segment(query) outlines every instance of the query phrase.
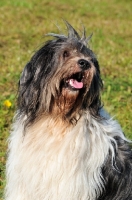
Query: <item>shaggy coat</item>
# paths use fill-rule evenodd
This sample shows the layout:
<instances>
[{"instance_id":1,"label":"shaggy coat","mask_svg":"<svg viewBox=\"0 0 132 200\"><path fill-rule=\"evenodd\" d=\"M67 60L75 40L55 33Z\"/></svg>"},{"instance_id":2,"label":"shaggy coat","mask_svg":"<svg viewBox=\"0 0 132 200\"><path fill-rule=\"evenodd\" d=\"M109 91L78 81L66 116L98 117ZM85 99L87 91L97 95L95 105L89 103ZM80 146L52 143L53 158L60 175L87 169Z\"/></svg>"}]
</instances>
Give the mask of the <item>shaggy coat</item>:
<instances>
[{"instance_id":1,"label":"shaggy coat","mask_svg":"<svg viewBox=\"0 0 132 200\"><path fill-rule=\"evenodd\" d=\"M5 200L132 200L132 152L122 131L119 124L108 115L101 106L100 92L103 86L100 74L99 64L95 55L88 45L89 37L87 38L84 30L82 38L68 22L65 22L68 30L68 36L50 33L56 38L45 43L33 56L22 73L19 84L18 107L11 133L9 140L9 149L6 170L7 183L5 193Z\"/></svg>"}]
</instances>

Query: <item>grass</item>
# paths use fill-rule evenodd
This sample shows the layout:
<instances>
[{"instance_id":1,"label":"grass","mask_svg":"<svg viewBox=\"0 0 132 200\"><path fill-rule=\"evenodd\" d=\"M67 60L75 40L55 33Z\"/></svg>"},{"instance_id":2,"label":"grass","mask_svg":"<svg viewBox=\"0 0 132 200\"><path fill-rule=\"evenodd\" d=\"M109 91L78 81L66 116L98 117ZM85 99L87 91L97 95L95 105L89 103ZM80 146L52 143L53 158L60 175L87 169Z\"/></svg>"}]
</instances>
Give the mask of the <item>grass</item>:
<instances>
[{"instance_id":1,"label":"grass","mask_svg":"<svg viewBox=\"0 0 132 200\"><path fill-rule=\"evenodd\" d=\"M132 0L111 0L108 4L107 0L80 1L72 0L58 0L51 2L47 0L39 1L31 0L25 1L27 0L0 0L0 7L0 67L1 71L0 80L0 199L2 199L2 195L5 182L5 178L4 173L6 156L5 152L7 147L6 141L9 134L10 127L14 113L16 105L17 85L21 71L33 53L33 51L45 41L44 34L51 32L59 32L54 24L59 23L64 31L65 29L64 25L62 22L62 18L68 20L76 29L81 30L83 24L84 24L89 35L92 31L94 34L91 45L99 60L102 74L102 78L104 82L104 89L102 93L102 99L106 108L120 123L127 137L132 139L132 61L131 57L132 43L131 9L132 5ZM13 104L9 107L4 105L4 100L8 100Z\"/></svg>"}]
</instances>

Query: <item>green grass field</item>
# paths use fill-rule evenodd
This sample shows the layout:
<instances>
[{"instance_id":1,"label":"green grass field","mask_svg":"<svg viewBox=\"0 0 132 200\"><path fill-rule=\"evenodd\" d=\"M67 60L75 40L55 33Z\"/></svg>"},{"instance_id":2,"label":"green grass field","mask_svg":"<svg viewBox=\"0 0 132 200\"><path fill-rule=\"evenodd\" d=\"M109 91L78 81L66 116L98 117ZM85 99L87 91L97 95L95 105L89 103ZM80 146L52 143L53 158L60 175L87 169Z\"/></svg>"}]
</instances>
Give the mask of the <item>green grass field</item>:
<instances>
[{"instance_id":1,"label":"green grass field","mask_svg":"<svg viewBox=\"0 0 132 200\"><path fill-rule=\"evenodd\" d=\"M65 32L65 27L62 20L63 18L70 22L73 26L81 32L82 28L82 24L85 25L88 35L94 33L91 43L92 48L98 57L102 74L102 78L104 83L104 89L102 92L102 98L105 107L120 123L127 137L132 138L132 15L131 11L132 5L132 0L113 0L109 1L105 0L100 1L98 0L83 0L79 1L73 0L58 0L54 1L42 0L1 0L0 3L0 200L2 199L2 195L5 182L4 173L6 156L5 155L7 146L6 141L9 134L10 127L15 109L16 105L17 85L21 71L32 55L34 50L38 48L47 38L43 37L47 32L59 32L54 24L59 24Z\"/></svg>"}]
</instances>

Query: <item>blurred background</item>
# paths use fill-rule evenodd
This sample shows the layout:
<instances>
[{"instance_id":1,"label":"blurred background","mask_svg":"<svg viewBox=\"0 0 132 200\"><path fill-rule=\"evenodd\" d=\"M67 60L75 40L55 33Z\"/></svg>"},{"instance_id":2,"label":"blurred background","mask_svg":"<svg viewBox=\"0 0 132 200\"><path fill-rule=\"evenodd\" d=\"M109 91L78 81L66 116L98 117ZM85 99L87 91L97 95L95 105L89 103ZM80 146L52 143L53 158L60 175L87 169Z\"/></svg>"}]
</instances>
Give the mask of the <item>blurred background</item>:
<instances>
[{"instance_id":1,"label":"blurred background","mask_svg":"<svg viewBox=\"0 0 132 200\"><path fill-rule=\"evenodd\" d=\"M63 19L67 20L76 29L81 33L84 24L88 35L93 34L91 45L92 50L95 52L99 61L104 87L102 94L102 100L107 111L118 120L121 125L124 132L129 139L132 139L132 10L132 0L91 0L57 0L53 1L43 0L0 0L0 200L2 200L2 195L5 182L5 166L7 143L6 141L9 133L16 106L17 88L18 81L22 70L33 54L35 50L39 48L48 38L43 36L47 33L51 32L60 33L55 25L59 25L64 33L66 33L66 28L63 22Z\"/></svg>"}]
</instances>

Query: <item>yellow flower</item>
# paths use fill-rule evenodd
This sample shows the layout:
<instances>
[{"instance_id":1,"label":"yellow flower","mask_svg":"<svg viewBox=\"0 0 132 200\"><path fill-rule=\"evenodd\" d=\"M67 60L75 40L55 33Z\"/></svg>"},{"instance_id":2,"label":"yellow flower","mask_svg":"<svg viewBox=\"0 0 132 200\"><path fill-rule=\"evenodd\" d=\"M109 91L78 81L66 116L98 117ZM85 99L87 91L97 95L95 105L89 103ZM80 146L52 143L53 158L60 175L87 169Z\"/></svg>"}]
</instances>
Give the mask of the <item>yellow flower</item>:
<instances>
[{"instance_id":1,"label":"yellow flower","mask_svg":"<svg viewBox=\"0 0 132 200\"><path fill-rule=\"evenodd\" d=\"M4 102L4 106L8 107L9 108L10 108L12 104L11 103L9 100L5 100Z\"/></svg>"}]
</instances>

